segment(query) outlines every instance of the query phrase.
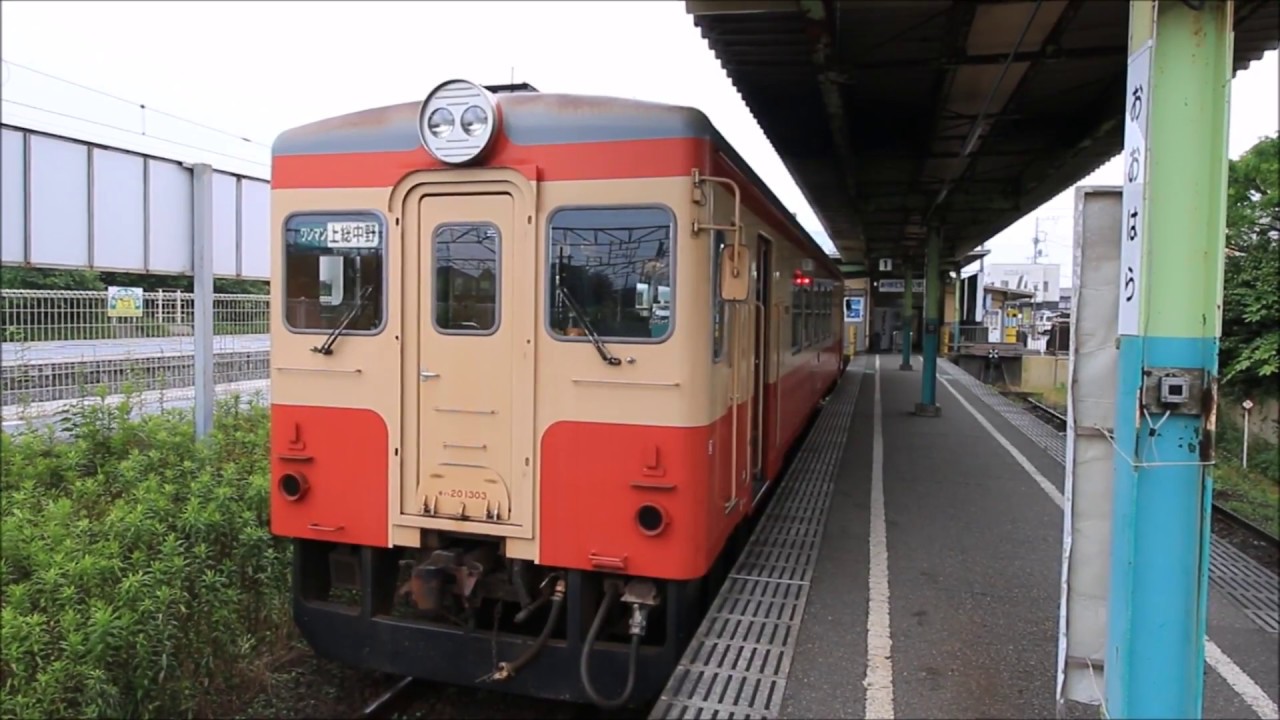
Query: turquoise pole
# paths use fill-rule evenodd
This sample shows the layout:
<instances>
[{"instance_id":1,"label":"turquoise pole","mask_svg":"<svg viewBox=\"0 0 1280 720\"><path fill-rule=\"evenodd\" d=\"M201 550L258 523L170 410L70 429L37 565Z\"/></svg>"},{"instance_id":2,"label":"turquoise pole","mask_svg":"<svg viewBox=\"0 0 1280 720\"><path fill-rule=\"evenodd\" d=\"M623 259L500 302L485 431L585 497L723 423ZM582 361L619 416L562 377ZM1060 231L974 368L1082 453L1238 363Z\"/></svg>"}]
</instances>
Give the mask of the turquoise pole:
<instances>
[{"instance_id":1,"label":"turquoise pole","mask_svg":"<svg viewBox=\"0 0 1280 720\"><path fill-rule=\"evenodd\" d=\"M935 228L929 233L926 250L926 269L924 275L925 284L923 314L924 322L922 341L922 350L921 399L915 409L916 414L926 416L937 416L940 410L936 400L937 382L937 365L939 344L942 277L940 260L942 239L940 231Z\"/></svg>"},{"instance_id":2,"label":"turquoise pole","mask_svg":"<svg viewBox=\"0 0 1280 720\"><path fill-rule=\"evenodd\" d=\"M900 370L909 371L913 369L911 364L912 346L912 332L914 321L913 315L912 268L910 262L903 262L904 287L903 306L901 317L902 361L901 359Z\"/></svg>"},{"instance_id":3,"label":"turquoise pole","mask_svg":"<svg viewBox=\"0 0 1280 720\"><path fill-rule=\"evenodd\" d=\"M1105 676L1107 711L1111 718L1202 718L1212 482L1207 470L1212 461L1225 230L1229 82L1232 70L1233 4L1207 1L1199 10L1175 0L1131 0L1128 77L1125 99L1125 142L1119 334L1108 637Z\"/></svg>"}]
</instances>

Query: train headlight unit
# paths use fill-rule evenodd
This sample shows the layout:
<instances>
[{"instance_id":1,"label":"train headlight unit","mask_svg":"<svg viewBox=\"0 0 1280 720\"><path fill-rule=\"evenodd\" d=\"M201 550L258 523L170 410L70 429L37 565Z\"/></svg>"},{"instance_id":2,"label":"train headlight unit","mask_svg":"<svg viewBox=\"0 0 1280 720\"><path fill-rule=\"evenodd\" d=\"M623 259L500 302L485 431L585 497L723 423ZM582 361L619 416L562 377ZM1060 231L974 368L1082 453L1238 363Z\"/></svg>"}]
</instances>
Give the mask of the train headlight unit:
<instances>
[{"instance_id":1,"label":"train headlight unit","mask_svg":"<svg viewBox=\"0 0 1280 720\"><path fill-rule=\"evenodd\" d=\"M419 134L425 148L439 161L448 165L463 165L479 159L492 145L497 135L501 118L494 96L480 86L464 80L451 80L440 84L427 95L419 111Z\"/></svg>"},{"instance_id":2,"label":"train headlight unit","mask_svg":"<svg viewBox=\"0 0 1280 720\"><path fill-rule=\"evenodd\" d=\"M455 124L455 118L448 108L441 107L434 110L427 119L427 128L430 133L437 138L443 139L453 132Z\"/></svg>"},{"instance_id":3,"label":"train headlight unit","mask_svg":"<svg viewBox=\"0 0 1280 720\"><path fill-rule=\"evenodd\" d=\"M479 106L475 105L471 105L464 110L461 119L461 126L464 132L469 136L474 137L486 130L489 124L489 117L487 112Z\"/></svg>"}]
</instances>

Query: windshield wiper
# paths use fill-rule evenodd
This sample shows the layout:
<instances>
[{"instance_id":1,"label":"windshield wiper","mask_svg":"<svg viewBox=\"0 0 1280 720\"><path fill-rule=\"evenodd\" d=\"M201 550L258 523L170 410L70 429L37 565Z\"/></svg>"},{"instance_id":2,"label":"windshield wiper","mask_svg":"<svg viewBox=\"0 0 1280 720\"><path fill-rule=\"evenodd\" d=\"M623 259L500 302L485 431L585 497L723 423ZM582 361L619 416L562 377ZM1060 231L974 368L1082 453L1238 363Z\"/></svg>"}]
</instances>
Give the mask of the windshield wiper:
<instances>
[{"instance_id":1,"label":"windshield wiper","mask_svg":"<svg viewBox=\"0 0 1280 720\"><path fill-rule=\"evenodd\" d=\"M560 284L557 288L557 293L565 302L573 316L577 319L603 361L610 365L616 366L621 364L621 360L612 354L586 318L584 313L578 306L576 302L564 286Z\"/></svg>"},{"instance_id":2,"label":"windshield wiper","mask_svg":"<svg viewBox=\"0 0 1280 720\"><path fill-rule=\"evenodd\" d=\"M348 326L365 304L374 287L369 285L362 290L356 302L333 329L322 344L311 348L312 352L324 355L332 354L332 347L338 336Z\"/></svg>"}]
</instances>

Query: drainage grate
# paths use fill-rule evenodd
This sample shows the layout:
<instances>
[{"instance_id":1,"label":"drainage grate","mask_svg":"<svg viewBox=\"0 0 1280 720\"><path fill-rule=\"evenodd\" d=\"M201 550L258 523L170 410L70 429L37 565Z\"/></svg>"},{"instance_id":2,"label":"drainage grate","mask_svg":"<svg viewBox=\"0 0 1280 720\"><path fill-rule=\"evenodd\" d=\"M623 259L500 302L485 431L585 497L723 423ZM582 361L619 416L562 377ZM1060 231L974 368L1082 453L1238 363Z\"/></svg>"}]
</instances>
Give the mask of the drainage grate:
<instances>
[{"instance_id":1,"label":"drainage grate","mask_svg":"<svg viewBox=\"0 0 1280 720\"><path fill-rule=\"evenodd\" d=\"M1280 577L1217 536L1210 538L1210 582L1228 597L1258 626L1271 633L1280 633ZM939 368L944 369L949 379L956 380L980 398L1052 456L1065 465L1065 438L1038 418L1007 399L992 388L948 361L939 359Z\"/></svg>"},{"instance_id":2,"label":"drainage grate","mask_svg":"<svg viewBox=\"0 0 1280 720\"><path fill-rule=\"evenodd\" d=\"M775 497L730 574L651 713L649 718L776 718L781 709L786 681L817 556L836 471L847 439L862 376L862 359L855 357L788 470Z\"/></svg>"}]
</instances>

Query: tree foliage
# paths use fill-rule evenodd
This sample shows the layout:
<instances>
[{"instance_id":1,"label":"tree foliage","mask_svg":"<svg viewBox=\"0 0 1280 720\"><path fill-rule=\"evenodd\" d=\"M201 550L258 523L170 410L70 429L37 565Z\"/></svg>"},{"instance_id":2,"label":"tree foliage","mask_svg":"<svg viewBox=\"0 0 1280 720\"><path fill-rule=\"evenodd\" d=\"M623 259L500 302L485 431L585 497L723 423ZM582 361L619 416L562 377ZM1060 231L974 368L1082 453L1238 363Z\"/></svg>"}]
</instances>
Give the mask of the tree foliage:
<instances>
[{"instance_id":1,"label":"tree foliage","mask_svg":"<svg viewBox=\"0 0 1280 720\"><path fill-rule=\"evenodd\" d=\"M1228 204L1223 316L1220 366L1229 390L1241 393L1275 392L1276 379L1280 374L1280 138L1272 136L1262 140L1229 166Z\"/></svg>"}]
</instances>

